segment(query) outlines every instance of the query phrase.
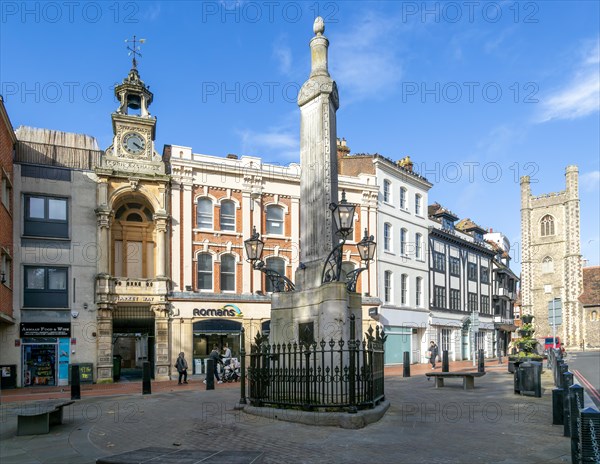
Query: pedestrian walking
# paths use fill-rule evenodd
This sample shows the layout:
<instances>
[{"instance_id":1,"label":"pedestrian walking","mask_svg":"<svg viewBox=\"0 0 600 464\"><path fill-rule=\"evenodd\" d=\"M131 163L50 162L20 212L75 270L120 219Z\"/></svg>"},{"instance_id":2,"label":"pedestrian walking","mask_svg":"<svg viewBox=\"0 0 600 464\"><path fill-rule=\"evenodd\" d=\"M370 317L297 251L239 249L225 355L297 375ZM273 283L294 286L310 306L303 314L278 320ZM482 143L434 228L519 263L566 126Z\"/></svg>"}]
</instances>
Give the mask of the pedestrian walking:
<instances>
[{"instance_id":1,"label":"pedestrian walking","mask_svg":"<svg viewBox=\"0 0 600 464\"><path fill-rule=\"evenodd\" d=\"M218 345L213 345L213 349L209 355L209 358L213 360L214 368L214 375L216 379L218 384L221 384L222 382L219 377L218 370L218 364L223 364L221 360L221 356L219 352L219 348ZM206 379L205 378L204 383L206 383Z\"/></svg>"},{"instance_id":2,"label":"pedestrian walking","mask_svg":"<svg viewBox=\"0 0 600 464\"><path fill-rule=\"evenodd\" d=\"M436 369L435 368L436 360L439 352L438 347L434 341L432 340L430 343L429 351L430 357L430 362L432 366L432 370Z\"/></svg>"},{"instance_id":3,"label":"pedestrian walking","mask_svg":"<svg viewBox=\"0 0 600 464\"><path fill-rule=\"evenodd\" d=\"M178 383L180 385L182 384L182 377L183 379L183 383L187 385L187 373L188 365L186 360L184 356L184 352L181 352L178 357L175 366L179 374Z\"/></svg>"}]
</instances>

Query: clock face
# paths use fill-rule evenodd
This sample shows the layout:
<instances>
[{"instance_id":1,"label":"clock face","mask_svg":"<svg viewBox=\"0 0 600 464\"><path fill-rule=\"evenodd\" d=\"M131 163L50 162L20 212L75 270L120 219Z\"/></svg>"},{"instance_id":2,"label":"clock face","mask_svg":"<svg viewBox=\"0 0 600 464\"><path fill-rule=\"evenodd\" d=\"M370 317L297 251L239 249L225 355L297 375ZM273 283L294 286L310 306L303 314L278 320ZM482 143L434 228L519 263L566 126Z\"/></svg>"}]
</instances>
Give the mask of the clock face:
<instances>
[{"instance_id":1,"label":"clock face","mask_svg":"<svg viewBox=\"0 0 600 464\"><path fill-rule=\"evenodd\" d=\"M132 154L138 154L142 153L145 149L145 140L140 134L133 132L128 132L123 138L123 146L126 151Z\"/></svg>"}]
</instances>

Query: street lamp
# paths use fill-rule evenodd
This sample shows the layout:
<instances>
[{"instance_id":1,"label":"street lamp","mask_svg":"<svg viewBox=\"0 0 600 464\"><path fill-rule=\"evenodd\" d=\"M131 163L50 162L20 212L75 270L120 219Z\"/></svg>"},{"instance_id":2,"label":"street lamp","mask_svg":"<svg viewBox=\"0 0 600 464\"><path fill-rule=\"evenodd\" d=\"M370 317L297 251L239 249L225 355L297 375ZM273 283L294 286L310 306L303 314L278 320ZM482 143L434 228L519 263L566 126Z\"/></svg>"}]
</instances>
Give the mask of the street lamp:
<instances>
[{"instance_id":1,"label":"street lamp","mask_svg":"<svg viewBox=\"0 0 600 464\"><path fill-rule=\"evenodd\" d=\"M374 258L376 247L373 235L369 236L366 227L364 231L364 236L360 242L356 244L362 262L364 262L364 267L353 270L346 275L347 289L352 292L356 292L356 286L359 274L368 269L369 264Z\"/></svg>"},{"instance_id":2,"label":"street lamp","mask_svg":"<svg viewBox=\"0 0 600 464\"><path fill-rule=\"evenodd\" d=\"M342 194L342 198L339 204L331 203L330 206L338 234L342 236L344 239L350 235L352 231L356 206L347 202L345 196L345 192L343 189Z\"/></svg>"},{"instance_id":3,"label":"street lamp","mask_svg":"<svg viewBox=\"0 0 600 464\"><path fill-rule=\"evenodd\" d=\"M273 270L267 268L261 258L264 246L264 242L260 238L260 234L256 231L256 227L253 227L253 232L250 238L244 241L244 246L246 251L247 259L251 264L254 269L264 273L271 283L274 292L281 292L294 291L296 286L286 277Z\"/></svg>"},{"instance_id":4,"label":"street lamp","mask_svg":"<svg viewBox=\"0 0 600 464\"><path fill-rule=\"evenodd\" d=\"M339 204L331 203L330 207L336 228L336 232L341 238L340 243L332 250L327 259L323 268L322 277L322 284L342 280L342 264L343 248L347 239L352 233L356 205L347 202L344 189L342 192L342 198ZM368 268L368 264L374 257L376 246L373 236L369 236L365 228L365 235L361 241L356 245L362 262L365 262L365 267L353 270L344 277L346 281L348 290L354 292L356 287L357 278L360 273Z\"/></svg>"}]
</instances>

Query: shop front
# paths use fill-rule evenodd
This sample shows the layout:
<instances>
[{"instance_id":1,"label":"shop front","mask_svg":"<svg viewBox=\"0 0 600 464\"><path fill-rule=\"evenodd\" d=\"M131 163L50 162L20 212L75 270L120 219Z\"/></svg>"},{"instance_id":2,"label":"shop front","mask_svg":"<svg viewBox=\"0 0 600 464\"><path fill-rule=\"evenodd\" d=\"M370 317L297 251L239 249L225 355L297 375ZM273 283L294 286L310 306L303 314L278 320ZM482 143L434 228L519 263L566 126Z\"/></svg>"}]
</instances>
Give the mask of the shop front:
<instances>
[{"instance_id":1,"label":"shop front","mask_svg":"<svg viewBox=\"0 0 600 464\"><path fill-rule=\"evenodd\" d=\"M20 338L22 361L22 385L26 387L31 386L47 386L68 385L71 336L71 328L69 323L20 323Z\"/></svg>"},{"instance_id":2,"label":"shop front","mask_svg":"<svg viewBox=\"0 0 600 464\"><path fill-rule=\"evenodd\" d=\"M174 363L179 353L184 352L189 365L193 368L193 374L201 374L206 372L206 361L215 344L223 355L225 344L230 348L233 357L239 357L241 352L241 332L244 327L246 339L245 350L249 350L250 342L259 331L263 333L267 329L271 310L270 299L258 300L252 297L252 301L225 302L212 300L208 301L175 301L171 300L173 313L177 316L173 317L171 337L171 353Z\"/></svg>"}]
</instances>

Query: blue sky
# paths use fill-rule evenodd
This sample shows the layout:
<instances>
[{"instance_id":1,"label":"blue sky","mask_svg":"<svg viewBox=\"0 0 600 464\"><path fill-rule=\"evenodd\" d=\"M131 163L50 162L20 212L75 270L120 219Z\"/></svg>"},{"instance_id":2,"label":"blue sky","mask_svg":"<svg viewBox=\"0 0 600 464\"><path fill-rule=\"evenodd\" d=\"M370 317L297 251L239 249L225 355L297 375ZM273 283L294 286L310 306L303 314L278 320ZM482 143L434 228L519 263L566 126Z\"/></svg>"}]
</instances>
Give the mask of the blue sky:
<instances>
[{"instance_id":1,"label":"blue sky","mask_svg":"<svg viewBox=\"0 0 600 464\"><path fill-rule=\"evenodd\" d=\"M519 175L531 175L534 195L564 190L564 168L571 163L579 166L580 178L582 254L591 266L600 264L600 228L599 3L594 1L396 2L231 2L4 2L0 4L0 88L14 126L27 125L89 134L97 138L102 149L111 144L111 112L118 108L111 87L125 77L131 65L123 40L135 34L146 39L139 65L140 74L155 95L151 111L158 119L156 147L160 153L164 144L190 145L195 152L223 156L229 153L256 155L278 164L299 161L299 112L295 100L297 89L307 79L310 67L309 42L316 13L324 17L330 45L330 71L339 86L338 136L345 137L353 153L378 153L396 160L409 154L419 170L435 184L430 193L430 202L438 201L461 217L469 217L484 227L504 232L512 242L515 268L520 268L520 204Z\"/></svg>"}]
</instances>

